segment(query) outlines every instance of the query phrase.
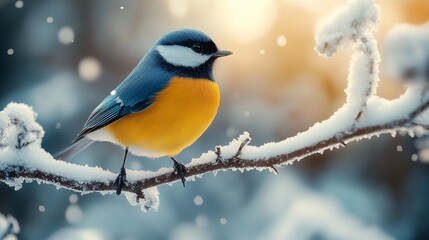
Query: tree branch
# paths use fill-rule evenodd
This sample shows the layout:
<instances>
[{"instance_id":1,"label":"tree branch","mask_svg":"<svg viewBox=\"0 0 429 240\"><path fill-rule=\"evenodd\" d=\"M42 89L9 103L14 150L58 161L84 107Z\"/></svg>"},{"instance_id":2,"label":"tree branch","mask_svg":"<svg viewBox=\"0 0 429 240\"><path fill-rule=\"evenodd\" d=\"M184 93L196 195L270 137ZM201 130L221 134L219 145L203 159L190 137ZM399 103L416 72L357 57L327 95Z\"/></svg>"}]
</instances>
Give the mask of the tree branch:
<instances>
[{"instance_id":1,"label":"tree branch","mask_svg":"<svg viewBox=\"0 0 429 240\"><path fill-rule=\"evenodd\" d=\"M344 147L350 142L386 133L394 134L397 130L420 131L427 131L429 124L429 116L425 114L429 107L429 98L427 88L423 90L410 86L405 93L397 99L390 101L375 96L378 79L378 64L380 60L377 44L373 37L373 33L379 26L379 7L372 1L353 0L322 23L316 37L316 49L321 55L330 57L340 49L354 46L354 54L351 61L346 92L346 103L326 121L317 123L306 131L277 143L268 143L259 147L249 146L250 138L246 132L228 145L215 147L215 151L210 151L193 160L188 164L186 178L190 180L208 173L215 174L219 171L234 170L268 170L277 174L276 166L284 166L311 155L335 148ZM37 122L35 113L26 105L10 103L0 114L0 180L17 189L25 182L36 181L83 193L96 192L113 194L116 189L114 185L116 174L96 167L81 166L55 160L40 147L44 131ZM127 175L128 184L122 189L132 205L140 204L143 210L158 207L159 200L157 191L154 187L175 182L182 178L172 169L162 168L155 172L137 171L128 170Z\"/></svg>"},{"instance_id":2,"label":"tree branch","mask_svg":"<svg viewBox=\"0 0 429 240\"><path fill-rule=\"evenodd\" d=\"M369 137L402 129L415 130L419 125L412 124L412 120L429 108L429 101L426 101L411 112L407 117L395 120L379 125L371 125L363 127L358 127L351 132L344 133L339 136L340 131L325 138L310 146L301 146L296 150L284 153L264 159L248 159L240 155L250 140L248 137L244 137L235 153L232 157L223 158L220 147L216 148L216 152L209 161L205 160L199 164L188 164L187 179L209 173L213 173L220 170L225 170L236 169L241 170L264 169L271 170L276 166L280 166L292 163L292 162L337 146L344 146L343 144L365 137ZM59 174L46 172L42 170L29 168L24 165L10 165L0 171L0 180L7 182L19 179L27 179L36 180L79 192L115 192L114 179L106 180L98 180L84 182ZM126 187L122 190L140 195L144 189L158 186L174 182L180 180L180 176L171 169L163 173L153 173L153 176L129 181ZM193 161L198 163L202 158ZM111 176L116 176L112 172Z\"/></svg>"}]
</instances>

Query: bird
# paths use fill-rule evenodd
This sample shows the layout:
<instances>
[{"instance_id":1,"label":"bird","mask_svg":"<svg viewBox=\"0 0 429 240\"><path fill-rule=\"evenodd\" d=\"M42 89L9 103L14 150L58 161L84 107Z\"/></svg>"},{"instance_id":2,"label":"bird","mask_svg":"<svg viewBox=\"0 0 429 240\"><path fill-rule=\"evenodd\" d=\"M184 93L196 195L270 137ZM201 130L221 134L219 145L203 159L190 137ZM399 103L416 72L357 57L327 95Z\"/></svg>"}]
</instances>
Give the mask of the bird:
<instances>
[{"instance_id":1,"label":"bird","mask_svg":"<svg viewBox=\"0 0 429 240\"><path fill-rule=\"evenodd\" d=\"M185 186L186 167L175 159L176 155L194 143L209 127L217 114L220 103L220 90L213 76L214 63L218 58L231 55L232 51L220 50L209 36L201 31L193 29L180 29L166 34L157 40L127 77L95 108L79 133L69 146L55 155L56 159L67 160L96 141L109 142L121 146L125 151L121 168L114 182L116 194L120 195L123 187L127 185L125 163L129 152L137 156L152 158L169 157L173 162L174 171L180 176L183 186Z\"/></svg>"}]
</instances>

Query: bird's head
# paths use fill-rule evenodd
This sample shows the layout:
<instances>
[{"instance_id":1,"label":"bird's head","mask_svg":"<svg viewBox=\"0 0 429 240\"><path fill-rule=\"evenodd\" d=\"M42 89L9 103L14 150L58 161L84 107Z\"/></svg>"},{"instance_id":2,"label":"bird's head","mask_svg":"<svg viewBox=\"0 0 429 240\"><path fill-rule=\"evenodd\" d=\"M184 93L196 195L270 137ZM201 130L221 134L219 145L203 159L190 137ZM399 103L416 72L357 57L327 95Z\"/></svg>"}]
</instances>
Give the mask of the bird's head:
<instances>
[{"instance_id":1,"label":"bird's head","mask_svg":"<svg viewBox=\"0 0 429 240\"><path fill-rule=\"evenodd\" d=\"M153 49L153 54L156 54L160 56L161 64L170 71L174 71L180 75L199 78L207 74L211 77L212 67L214 62L217 58L230 55L232 52L224 50L219 50L211 38L207 35L200 31L188 29L183 29L168 33L159 39L156 43Z\"/></svg>"}]
</instances>

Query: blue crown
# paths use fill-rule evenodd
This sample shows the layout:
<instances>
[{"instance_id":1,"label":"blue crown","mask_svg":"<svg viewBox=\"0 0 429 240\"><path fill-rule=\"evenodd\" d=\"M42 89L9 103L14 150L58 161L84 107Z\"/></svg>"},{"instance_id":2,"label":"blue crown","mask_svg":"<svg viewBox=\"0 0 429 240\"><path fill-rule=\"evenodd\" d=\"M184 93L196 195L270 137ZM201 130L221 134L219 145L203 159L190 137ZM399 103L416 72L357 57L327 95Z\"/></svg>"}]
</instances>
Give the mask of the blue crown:
<instances>
[{"instance_id":1,"label":"blue crown","mask_svg":"<svg viewBox=\"0 0 429 240\"><path fill-rule=\"evenodd\" d=\"M159 45L187 45L187 43L194 42L210 42L212 41L210 37L204 33L200 31L191 29L180 29L182 30L173 31L166 34L157 41L158 46Z\"/></svg>"}]
</instances>

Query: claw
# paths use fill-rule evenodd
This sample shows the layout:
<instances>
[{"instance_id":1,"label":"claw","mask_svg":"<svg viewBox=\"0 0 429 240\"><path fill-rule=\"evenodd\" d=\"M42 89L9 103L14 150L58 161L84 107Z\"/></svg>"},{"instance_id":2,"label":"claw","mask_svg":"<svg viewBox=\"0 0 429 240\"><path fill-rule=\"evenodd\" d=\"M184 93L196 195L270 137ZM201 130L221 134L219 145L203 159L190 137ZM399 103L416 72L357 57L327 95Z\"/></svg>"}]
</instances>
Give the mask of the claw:
<instances>
[{"instance_id":1,"label":"claw","mask_svg":"<svg viewBox=\"0 0 429 240\"><path fill-rule=\"evenodd\" d=\"M122 167L120 171L120 172L115 180L114 185L116 188L116 194L119 195L120 195L124 186L127 186L128 181L126 179L126 171L124 167Z\"/></svg>"},{"instance_id":2,"label":"claw","mask_svg":"<svg viewBox=\"0 0 429 240\"><path fill-rule=\"evenodd\" d=\"M179 175L181 178L181 182L182 180L183 187L185 187L185 183L186 181L185 176L187 172L187 170L184 164L180 163L173 158L170 158L173 160L174 164L174 169L175 173Z\"/></svg>"}]
</instances>

